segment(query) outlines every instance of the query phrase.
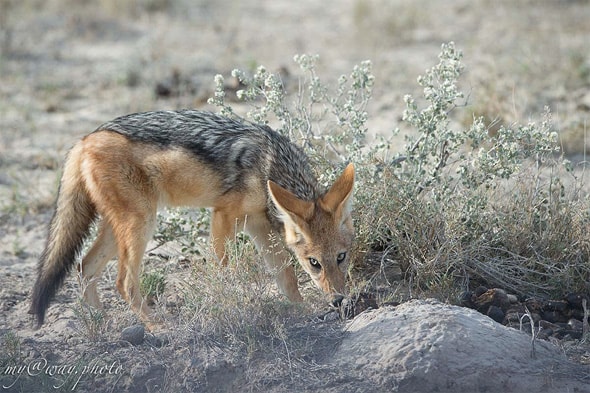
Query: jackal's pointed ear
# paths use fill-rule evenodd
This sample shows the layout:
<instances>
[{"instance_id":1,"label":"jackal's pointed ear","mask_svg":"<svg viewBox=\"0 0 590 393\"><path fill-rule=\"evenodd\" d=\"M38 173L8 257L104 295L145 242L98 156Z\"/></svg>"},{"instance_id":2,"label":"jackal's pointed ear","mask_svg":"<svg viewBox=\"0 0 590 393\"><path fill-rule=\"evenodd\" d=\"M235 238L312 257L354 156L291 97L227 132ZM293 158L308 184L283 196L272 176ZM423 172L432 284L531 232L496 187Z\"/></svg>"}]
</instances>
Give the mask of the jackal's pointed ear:
<instances>
[{"instance_id":1,"label":"jackal's pointed ear","mask_svg":"<svg viewBox=\"0 0 590 393\"><path fill-rule=\"evenodd\" d=\"M292 193L269 179L268 184L268 190L274 204L276 206L279 217L286 224L293 224L300 227L313 216L314 206L313 202L302 200Z\"/></svg>"},{"instance_id":2,"label":"jackal's pointed ear","mask_svg":"<svg viewBox=\"0 0 590 393\"><path fill-rule=\"evenodd\" d=\"M328 191L321 199L321 204L325 209L334 213L338 217L344 218L350 215L352 208L352 198L354 183L354 167L352 163L349 163L340 176L334 183Z\"/></svg>"}]
</instances>

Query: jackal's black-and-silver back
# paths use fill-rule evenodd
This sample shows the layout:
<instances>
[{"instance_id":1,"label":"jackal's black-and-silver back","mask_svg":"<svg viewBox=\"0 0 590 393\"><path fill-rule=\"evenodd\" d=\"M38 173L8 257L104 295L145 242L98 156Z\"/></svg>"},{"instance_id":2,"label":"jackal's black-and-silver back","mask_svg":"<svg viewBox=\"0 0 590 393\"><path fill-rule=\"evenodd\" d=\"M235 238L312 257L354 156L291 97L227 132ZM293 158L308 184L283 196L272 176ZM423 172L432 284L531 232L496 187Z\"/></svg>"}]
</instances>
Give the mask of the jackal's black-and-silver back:
<instances>
[{"instance_id":1,"label":"jackal's black-and-silver back","mask_svg":"<svg viewBox=\"0 0 590 393\"><path fill-rule=\"evenodd\" d=\"M113 131L121 134L132 140L159 146L163 149L181 148L191 152L198 159L222 174L224 181L225 192L242 188L244 179L254 171L259 174L261 181L272 180L304 200L314 200L319 194L316 181L305 153L285 136L267 127L218 115L208 112L193 110L180 110L178 111L160 111L137 113L117 118L100 126L96 131Z\"/></svg>"}]
</instances>

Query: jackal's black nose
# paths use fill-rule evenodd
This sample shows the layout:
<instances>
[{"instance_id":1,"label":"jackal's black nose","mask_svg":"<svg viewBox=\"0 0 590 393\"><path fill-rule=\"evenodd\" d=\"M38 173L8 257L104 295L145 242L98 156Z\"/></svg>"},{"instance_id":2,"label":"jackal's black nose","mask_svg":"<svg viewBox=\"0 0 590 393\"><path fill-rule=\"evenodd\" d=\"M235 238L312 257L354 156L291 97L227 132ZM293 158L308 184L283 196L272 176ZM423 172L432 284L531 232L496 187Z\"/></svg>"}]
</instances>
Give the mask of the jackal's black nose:
<instances>
[{"instance_id":1,"label":"jackal's black nose","mask_svg":"<svg viewBox=\"0 0 590 393\"><path fill-rule=\"evenodd\" d=\"M331 299L330 301L330 305L333 307L337 308L341 306L344 299L344 296L343 296L339 294L334 294Z\"/></svg>"}]
</instances>

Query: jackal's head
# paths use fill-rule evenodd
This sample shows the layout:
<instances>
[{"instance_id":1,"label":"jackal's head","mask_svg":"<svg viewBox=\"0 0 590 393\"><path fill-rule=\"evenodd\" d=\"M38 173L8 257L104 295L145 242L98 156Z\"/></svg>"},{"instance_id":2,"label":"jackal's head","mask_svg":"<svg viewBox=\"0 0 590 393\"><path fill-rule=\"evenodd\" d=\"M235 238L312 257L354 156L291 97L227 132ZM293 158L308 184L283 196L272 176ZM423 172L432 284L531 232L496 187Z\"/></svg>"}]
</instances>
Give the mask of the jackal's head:
<instances>
[{"instance_id":1,"label":"jackal's head","mask_svg":"<svg viewBox=\"0 0 590 393\"><path fill-rule=\"evenodd\" d=\"M354 229L351 215L354 178L354 165L349 164L327 192L316 201L305 201L270 180L268 184L269 192L284 226L284 239L287 246L293 251L302 267L310 276L318 287L330 296L333 304L340 303L345 287L345 280L351 246L354 236Z\"/></svg>"}]
</instances>

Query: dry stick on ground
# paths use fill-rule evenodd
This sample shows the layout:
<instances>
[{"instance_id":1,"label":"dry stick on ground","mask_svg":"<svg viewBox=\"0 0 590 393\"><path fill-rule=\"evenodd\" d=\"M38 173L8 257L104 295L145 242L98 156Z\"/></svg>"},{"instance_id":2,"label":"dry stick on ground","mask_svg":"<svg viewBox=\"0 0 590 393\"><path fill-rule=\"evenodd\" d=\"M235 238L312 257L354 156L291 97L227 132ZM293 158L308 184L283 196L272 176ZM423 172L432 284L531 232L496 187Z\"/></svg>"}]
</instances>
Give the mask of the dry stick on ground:
<instances>
[{"instance_id":1,"label":"dry stick on ground","mask_svg":"<svg viewBox=\"0 0 590 393\"><path fill-rule=\"evenodd\" d=\"M583 340L587 340L590 339L589 335L590 333L590 326L589 321L590 311L587 307L587 301L586 299L582 299L582 306L584 311L583 324Z\"/></svg>"},{"instance_id":2,"label":"dry stick on ground","mask_svg":"<svg viewBox=\"0 0 590 393\"><path fill-rule=\"evenodd\" d=\"M523 325L523 321L524 317L528 317L531 327L531 337L532 335L531 343L532 349L531 347L530 357L534 359L536 358L535 342L537 335L535 331L534 321L531 313L529 309L525 305L525 313L524 315L520 317L520 329L522 332Z\"/></svg>"}]
</instances>

